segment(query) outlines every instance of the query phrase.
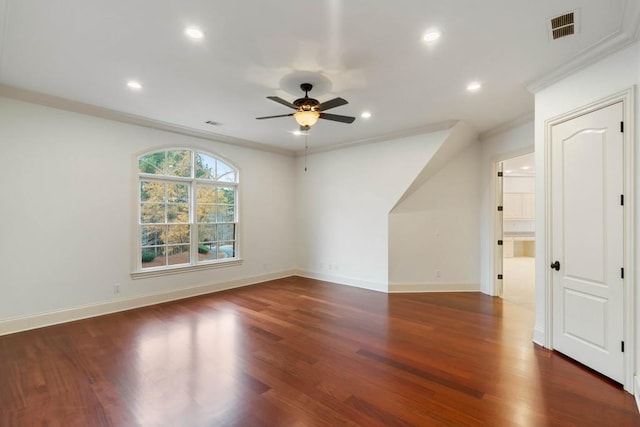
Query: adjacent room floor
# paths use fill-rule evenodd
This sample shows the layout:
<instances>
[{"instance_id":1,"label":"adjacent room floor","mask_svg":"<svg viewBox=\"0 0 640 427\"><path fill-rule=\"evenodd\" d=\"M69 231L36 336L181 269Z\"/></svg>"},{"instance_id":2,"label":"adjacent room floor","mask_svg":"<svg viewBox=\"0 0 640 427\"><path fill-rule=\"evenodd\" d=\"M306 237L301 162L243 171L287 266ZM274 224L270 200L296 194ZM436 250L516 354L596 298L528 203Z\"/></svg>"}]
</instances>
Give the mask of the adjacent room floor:
<instances>
[{"instance_id":1,"label":"adjacent room floor","mask_svg":"<svg viewBox=\"0 0 640 427\"><path fill-rule=\"evenodd\" d=\"M503 283L503 298L507 301L532 311L534 310L535 294L535 257L507 257L503 259L503 272L504 276Z\"/></svg>"}]
</instances>

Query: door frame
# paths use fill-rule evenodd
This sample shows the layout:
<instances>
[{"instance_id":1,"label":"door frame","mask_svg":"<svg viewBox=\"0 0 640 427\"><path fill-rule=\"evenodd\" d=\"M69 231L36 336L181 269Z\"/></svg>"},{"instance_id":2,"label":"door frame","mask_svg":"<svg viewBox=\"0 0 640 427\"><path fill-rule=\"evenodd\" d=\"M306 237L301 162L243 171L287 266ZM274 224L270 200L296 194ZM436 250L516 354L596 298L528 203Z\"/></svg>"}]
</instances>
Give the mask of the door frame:
<instances>
[{"instance_id":1,"label":"door frame","mask_svg":"<svg viewBox=\"0 0 640 427\"><path fill-rule=\"evenodd\" d=\"M622 102L624 127L623 138L623 192L624 196L623 217L623 254L624 274L623 333L625 345L624 360L624 378L623 387L627 391L633 394L636 353L635 337L636 331L634 319L636 315L634 254L635 232L635 204L634 191L635 163L634 159L635 125L634 121L635 115L635 86L605 98L555 117L545 120L544 187L544 231L545 241L543 258L536 261L542 262L545 267L545 340L544 344L546 348L553 349L553 294L552 290L553 276L548 265L553 261L549 258L552 250L551 194L551 131L553 126L617 103Z\"/></svg>"},{"instance_id":2,"label":"door frame","mask_svg":"<svg viewBox=\"0 0 640 427\"><path fill-rule=\"evenodd\" d=\"M494 295L503 298L503 287L504 273L503 263L504 253L504 247L497 244L498 240L504 240L504 233L503 212L497 209L498 206L503 207L503 185L504 181L503 170L503 160L494 163L494 172L495 202L493 206L494 216L494 225L495 235L492 243L495 247L494 258L494 274L493 278L494 286ZM499 275L503 278L499 279Z\"/></svg>"},{"instance_id":3,"label":"door frame","mask_svg":"<svg viewBox=\"0 0 640 427\"><path fill-rule=\"evenodd\" d=\"M503 274L503 255L504 251L497 249L497 241L504 238L503 234L503 215L497 211L496 207L503 203L503 194L499 190L500 183L497 174L500 167L500 163L518 157L529 154L535 154L535 147L531 146L503 153L493 158L493 189L492 222L493 228L492 233L493 239L492 243L493 253L493 268L492 286L493 296L503 297L504 284L502 280L497 278L497 274ZM500 227L498 223L502 224ZM534 300L534 306L536 305Z\"/></svg>"}]
</instances>

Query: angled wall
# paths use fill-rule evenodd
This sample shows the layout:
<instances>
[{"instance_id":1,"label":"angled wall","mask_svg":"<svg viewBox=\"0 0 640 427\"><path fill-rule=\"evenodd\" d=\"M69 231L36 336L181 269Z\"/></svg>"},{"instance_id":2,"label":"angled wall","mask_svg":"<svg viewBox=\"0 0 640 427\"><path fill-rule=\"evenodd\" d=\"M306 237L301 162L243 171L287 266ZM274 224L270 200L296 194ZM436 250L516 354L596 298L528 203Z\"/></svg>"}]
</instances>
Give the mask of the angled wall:
<instances>
[{"instance_id":1,"label":"angled wall","mask_svg":"<svg viewBox=\"0 0 640 427\"><path fill-rule=\"evenodd\" d=\"M306 276L384 292L388 291L389 213L450 134L450 129L426 134L361 145L310 155L308 159L308 171L304 172L304 158L299 158L296 170L296 190L298 211L297 248L299 273Z\"/></svg>"},{"instance_id":2,"label":"angled wall","mask_svg":"<svg viewBox=\"0 0 640 427\"><path fill-rule=\"evenodd\" d=\"M389 215L389 290L393 292L456 291L479 290L480 277L479 246L480 225L479 216L480 185L479 162L480 148L475 131L460 121L452 129L450 134L430 160L425 164L421 172L407 189Z\"/></svg>"}]
</instances>

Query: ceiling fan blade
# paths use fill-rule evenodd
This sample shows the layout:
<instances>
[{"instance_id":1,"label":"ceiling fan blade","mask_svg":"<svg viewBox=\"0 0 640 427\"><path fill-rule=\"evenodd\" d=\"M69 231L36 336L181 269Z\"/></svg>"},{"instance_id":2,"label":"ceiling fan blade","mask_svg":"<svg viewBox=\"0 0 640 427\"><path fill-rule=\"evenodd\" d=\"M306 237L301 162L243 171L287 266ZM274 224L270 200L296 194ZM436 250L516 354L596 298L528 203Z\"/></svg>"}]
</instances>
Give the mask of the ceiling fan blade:
<instances>
[{"instance_id":1,"label":"ceiling fan blade","mask_svg":"<svg viewBox=\"0 0 640 427\"><path fill-rule=\"evenodd\" d=\"M338 97L320 104L317 108L319 111L323 111L340 106L348 104L348 103L345 99Z\"/></svg>"},{"instance_id":2,"label":"ceiling fan blade","mask_svg":"<svg viewBox=\"0 0 640 427\"><path fill-rule=\"evenodd\" d=\"M270 116L258 117L255 119L269 119L273 118L286 117L292 116L295 114L293 113L289 113L291 114L276 115Z\"/></svg>"},{"instance_id":3,"label":"ceiling fan blade","mask_svg":"<svg viewBox=\"0 0 640 427\"><path fill-rule=\"evenodd\" d=\"M355 121L355 117L339 115L324 113L320 113L319 118L329 120L345 123L352 123Z\"/></svg>"},{"instance_id":4,"label":"ceiling fan blade","mask_svg":"<svg viewBox=\"0 0 640 427\"><path fill-rule=\"evenodd\" d=\"M293 104L279 97L275 96L268 96L267 98L271 100L286 106L293 109L297 109L297 107Z\"/></svg>"}]
</instances>

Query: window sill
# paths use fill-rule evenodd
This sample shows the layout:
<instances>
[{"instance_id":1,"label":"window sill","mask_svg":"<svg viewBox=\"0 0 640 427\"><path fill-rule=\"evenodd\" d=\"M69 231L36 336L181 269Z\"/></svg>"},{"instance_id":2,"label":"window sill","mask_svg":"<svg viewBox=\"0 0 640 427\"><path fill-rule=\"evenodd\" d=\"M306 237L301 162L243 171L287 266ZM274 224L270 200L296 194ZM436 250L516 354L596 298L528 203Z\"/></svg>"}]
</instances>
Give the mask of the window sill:
<instances>
[{"instance_id":1,"label":"window sill","mask_svg":"<svg viewBox=\"0 0 640 427\"><path fill-rule=\"evenodd\" d=\"M208 270L211 269L235 266L240 265L244 262L239 258L234 260L213 262L205 264L169 267L136 271L130 274L132 279L140 279L170 275L196 271Z\"/></svg>"}]
</instances>

